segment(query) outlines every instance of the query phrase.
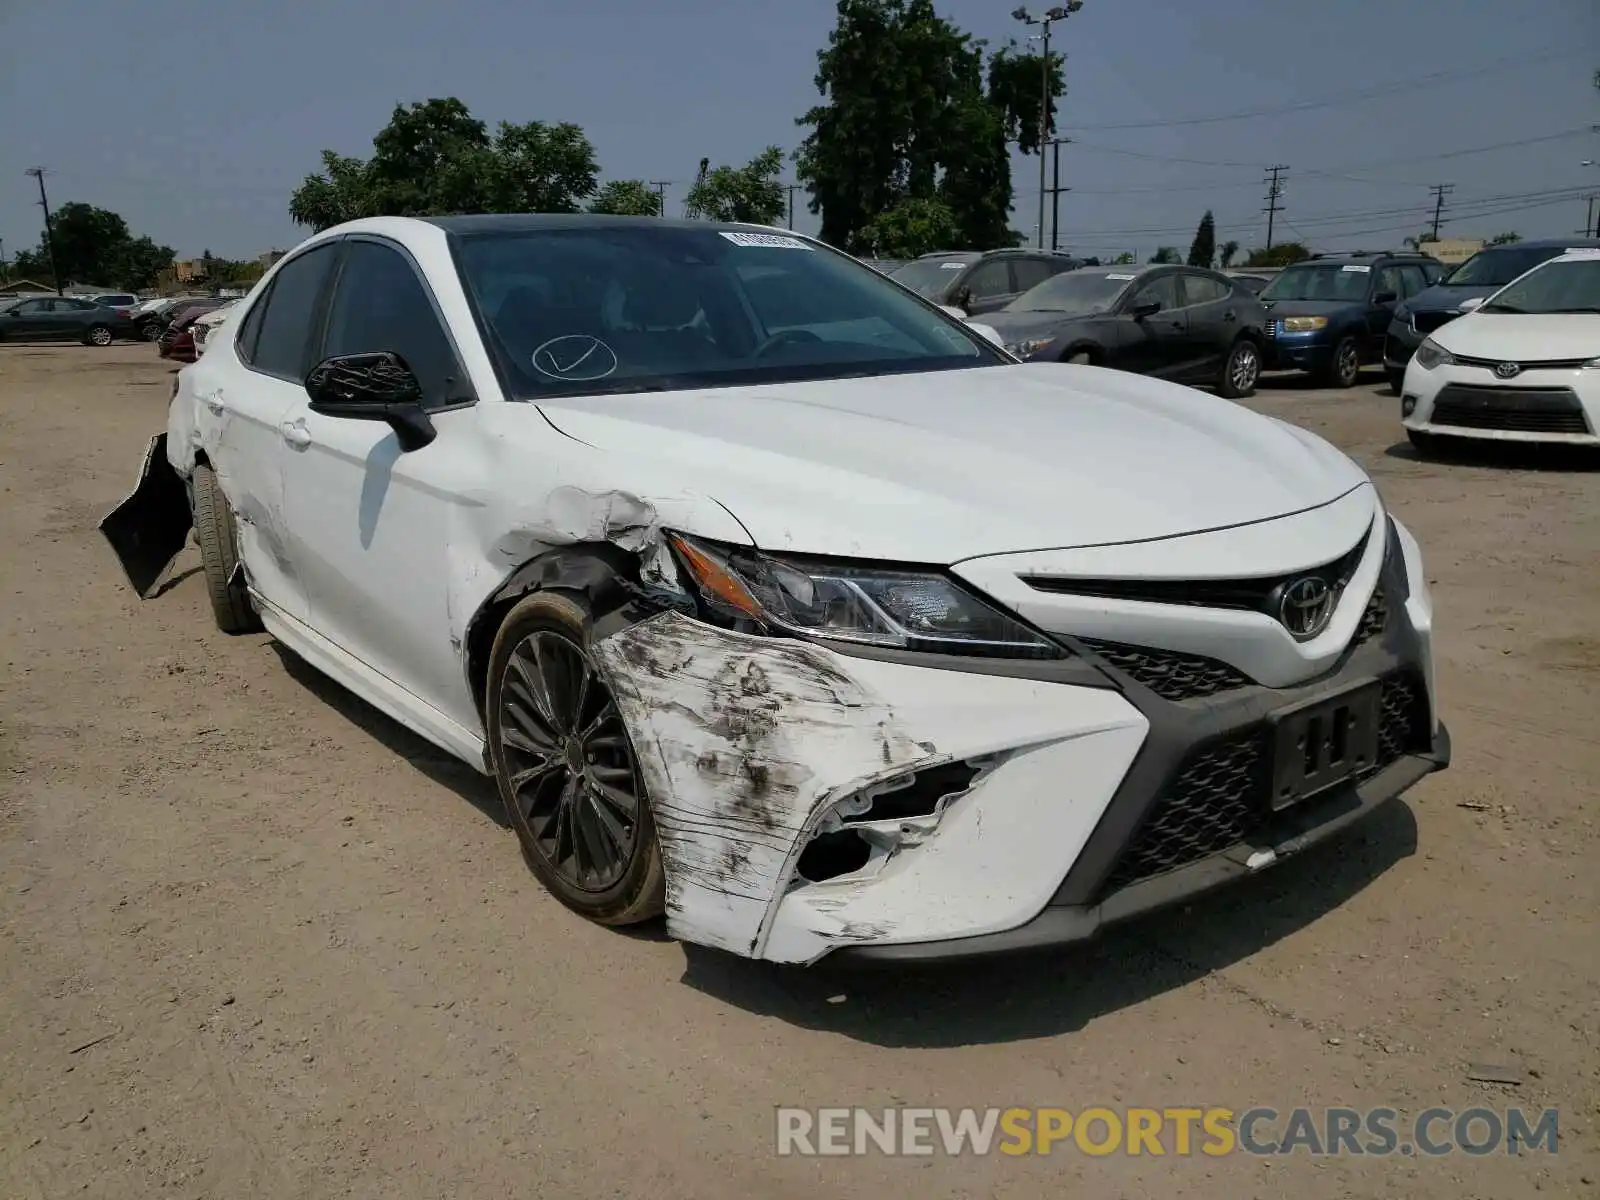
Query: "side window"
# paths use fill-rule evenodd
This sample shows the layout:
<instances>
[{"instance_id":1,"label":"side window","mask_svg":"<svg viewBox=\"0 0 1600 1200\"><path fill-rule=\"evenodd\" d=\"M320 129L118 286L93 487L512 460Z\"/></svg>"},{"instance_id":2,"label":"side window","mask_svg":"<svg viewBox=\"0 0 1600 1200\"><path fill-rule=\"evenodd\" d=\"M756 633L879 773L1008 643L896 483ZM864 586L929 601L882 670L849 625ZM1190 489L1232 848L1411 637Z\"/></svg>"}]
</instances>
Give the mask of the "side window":
<instances>
[{"instance_id":1,"label":"side window","mask_svg":"<svg viewBox=\"0 0 1600 1200\"><path fill-rule=\"evenodd\" d=\"M403 357L422 383L424 407L437 407L461 398L462 370L416 269L399 250L371 241L351 241L336 285L322 356L391 350Z\"/></svg>"},{"instance_id":2,"label":"side window","mask_svg":"<svg viewBox=\"0 0 1600 1200\"><path fill-rule=\"evenodd\" d=\"M265 298L251 364L255 369L298 382L303 381L309 369L310 338L323 285L335 258L336 243L326 243L309 250L286 263L275 276L270 294Z\"/></svg>"},{"instance_id":3,"label":"side window","mask_svg":"<svg viewBox=\"0 0 1600 1200\"><path fill-rule=\"evenodd\" d=\"M1432 261L1424 261L1421 265L1421 269L1426 282L1430 286L1441 278L1447 271L1442 264Z\"/></svg>"},{"instance_id":4,"label":"side window","mask_svg":"<svg viewBox=\"0 0 1600 1200\"><path fill-rule=\"evenodd\" d=\"M1009 264L1002 259L981 264L967 276L964 286L969 289L974 299L982 299L1009 294L1012 290Z\"/></svg>"},{"instance_id":5,"label":"side window","mask_svg":"<svg viewBox=\"0 0 1600 1200\"><path fill-rule=\"evenodd\" d=\"M270 301L273 289L270 285L249 311L239 329L235 343L237 352L242 361L250 365L254 364L257 341L265 312Z\"/></svg>"},{"instance_id":6,"label":"side window","mask_svg":"<svg viewBox=\"0 0 1600 1200\"><path fill-rule=\"evenodd\" d=\"M1231 293L1231 288L1214 278L1197 274L1186 273L1182 276L1184 300L1186 305L1195 305L1211 303L1226 299Z\"/></svg>"},{"instance_id":7,"label":"side window","mask_svg":"<svg viewBox=\"0 0 1600 1200\"><path fill-rule=\"evenodd\" d=\"M1373 296L1385 292L1391 292L1403 297L1405 293L1402 275L1399 266L1390 266L1382 268L1378 273L1373 290Z\"/></svg>"},{"instance_id":8,"label":"side window","mask_svg":"<svg viewBox=\"0 0 1600 1200\"><path fill-rule=\"evenodd\" d=\"M1027 291L1059 272L1058 268L1048 260L1020 258L1012 261L1013 273L1015 277L1015 289L1018 293Z\"/></svg>"},{"instance_id":9,"label":"side window","mask_svg":"<svg viewBox=\"0 0 1600 1200\"><path fill-rule=\"evenodd\" d=\"M13 311L19 314L37 314L49 311L52 305L51 300L39 299L24 302L16 306Z\"/></svg>"},{"instance_id":10,"label":"side window","mask_svg":"<svg viewBox=\"0 0 1600 1200\"><path fill-rule=\"evenodd\" d=\"M86 311L94 309L96 305L91 302L77 299L58 299L55 303L56 308L71 311Z\"/></svg>"},{"instance_id":11,"label":"side window","mask_svg":"<svg viewBox=\"0 0 1600 1200\"><path fill-rule=\"evenodd\" d=\"M1423 272L1421 264L1404 264L1400 269L1404 285L1401 292L1401 299L1407 299L1423 290L1428 284Z\"/></svg>"},{"instance_id":12,"label":"side window","mask_svg":"<svg viewBox=\"0 0 1600 1200\"><path fill-rule=\"evenodd\" d=\"M1163 312L1179 307L1176 274L1169 273L1148 282L1138 289L1130 301L1130 308L1153 302L1159 303Z\"/></svg>"}]
</instances>

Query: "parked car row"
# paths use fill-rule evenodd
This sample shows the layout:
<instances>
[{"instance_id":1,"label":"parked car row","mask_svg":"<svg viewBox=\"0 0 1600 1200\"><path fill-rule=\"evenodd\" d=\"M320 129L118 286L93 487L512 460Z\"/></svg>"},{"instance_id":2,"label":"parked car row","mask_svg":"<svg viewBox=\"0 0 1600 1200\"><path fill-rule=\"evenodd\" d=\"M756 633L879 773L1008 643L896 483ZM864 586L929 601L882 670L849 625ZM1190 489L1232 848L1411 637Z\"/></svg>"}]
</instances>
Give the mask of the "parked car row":
<instances>
[{"instance_id":1,"label":"parked car row","mask_svg":"<svg viewBox=\"0 0 1600 1200\"><path fill-rule=\"evenodd\" d=\"M90 345L106 346L118 338L132 338L134 326L127 310L113 308L78 297L46 295L0 301L0 341L75 340Z\"/></svg>"}]
</instances>

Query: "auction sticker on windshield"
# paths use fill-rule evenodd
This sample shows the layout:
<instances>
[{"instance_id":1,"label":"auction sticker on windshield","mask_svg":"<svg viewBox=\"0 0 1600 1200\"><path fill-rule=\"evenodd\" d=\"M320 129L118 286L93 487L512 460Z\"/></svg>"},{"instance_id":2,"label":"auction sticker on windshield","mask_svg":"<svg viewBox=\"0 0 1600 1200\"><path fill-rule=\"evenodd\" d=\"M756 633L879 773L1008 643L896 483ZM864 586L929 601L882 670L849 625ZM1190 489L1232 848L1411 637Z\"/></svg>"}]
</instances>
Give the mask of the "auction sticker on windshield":
<instances>
[{"instance_id":1,"label":"auction sticker on windshield","mask_svg":"<svg viewBox=\"0 0 1600 1200\"><path fill-rule=\"evenodd\" d=\"M1135 274L1115 273L1108 273L1104 278L1115 280L1132 280L1136 278Z\"/></svg>"},{"instance_id":2,"label":"auction sticker on windshield","mask_svg":"<svg viewBox=\"0 0 1600 1200\"><path fill-rule=\"evenodd\" d=\"M812 249L801 239L783 235L734 232L721 231L721 236L736 245L748 247L778 248L806 250Z\"/></svg>"},{"instance_id":3,"label":"auction sticker on windshield","mask_svg":"<svg viewBox=\"0 0 1600 1200\"><path fill-rule=\"evenodd\" d=\"M1341 267L1342 272L1355 273L1370 273L1371 268L1369 265L1355 264L1348 264Z\"/></svg>"}]
</instances>

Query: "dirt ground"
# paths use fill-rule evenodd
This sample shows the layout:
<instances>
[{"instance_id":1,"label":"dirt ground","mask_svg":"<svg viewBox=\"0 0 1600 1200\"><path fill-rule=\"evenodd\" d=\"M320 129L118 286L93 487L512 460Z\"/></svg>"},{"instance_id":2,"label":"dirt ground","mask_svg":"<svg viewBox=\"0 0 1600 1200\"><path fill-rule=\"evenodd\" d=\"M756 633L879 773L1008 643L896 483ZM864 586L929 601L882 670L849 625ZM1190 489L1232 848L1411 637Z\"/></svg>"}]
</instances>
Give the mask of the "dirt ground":
<instances>
[{"instance_id":1,"label":"dirt ground","mask_svg":"<svg viewBox=\"0 0 1600 1200\"><path fill-rule=\"evenodd\" d=\"M1437 603L1440 686L1456 764L1338 840L1225 894L1115 932L1085 951L937 971L781 970L584 924L548 897L524 867L488 784L258 637L226 638L212 627L192 547L166 594L142 604L131 595L94 524L130 487L147 438L162 427L171 377L148 345L107 348L0 346L0 655L0 1197L190 1197L888 1197L1485 1197L1600 1195L1600 849L1595 797L1600 765L1600 462L1535 456L1424 465L1404 447L1395 402L1370 381L1346 394L1269 381L1254 406L1319 431L1359 458L1424 546ZM1047 1158L777 1158L775 1105L1224 1105L1560 1108L1560 1153L1431 1158L1089 1157L1068 1146ZM1521 1087L1469 1082L1471 1062L1523 1067Z\"/></svg>"}]
</instances>

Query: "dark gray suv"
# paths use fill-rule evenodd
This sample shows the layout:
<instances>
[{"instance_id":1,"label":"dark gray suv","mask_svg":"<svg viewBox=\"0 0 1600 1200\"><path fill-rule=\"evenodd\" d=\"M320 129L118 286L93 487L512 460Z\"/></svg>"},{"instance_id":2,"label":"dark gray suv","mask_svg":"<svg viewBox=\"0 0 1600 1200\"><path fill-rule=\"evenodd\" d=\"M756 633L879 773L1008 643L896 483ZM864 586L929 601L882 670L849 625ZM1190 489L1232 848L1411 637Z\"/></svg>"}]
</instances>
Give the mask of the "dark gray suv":
<instances>
[{"instance_id":1,"label":"dark gray suv","mask_svg":"<svg viewBox=\"0 0 1600 1200\"><path fill-rule=\"evenodd\" d=\"M996 311L1052 276L1084 265L1083 260L1053 251L1020 249L986 251L951 251L926 254L891 271L890 277L935 303L964 310L969 316Z\"/></svg>"}]
</instances>

